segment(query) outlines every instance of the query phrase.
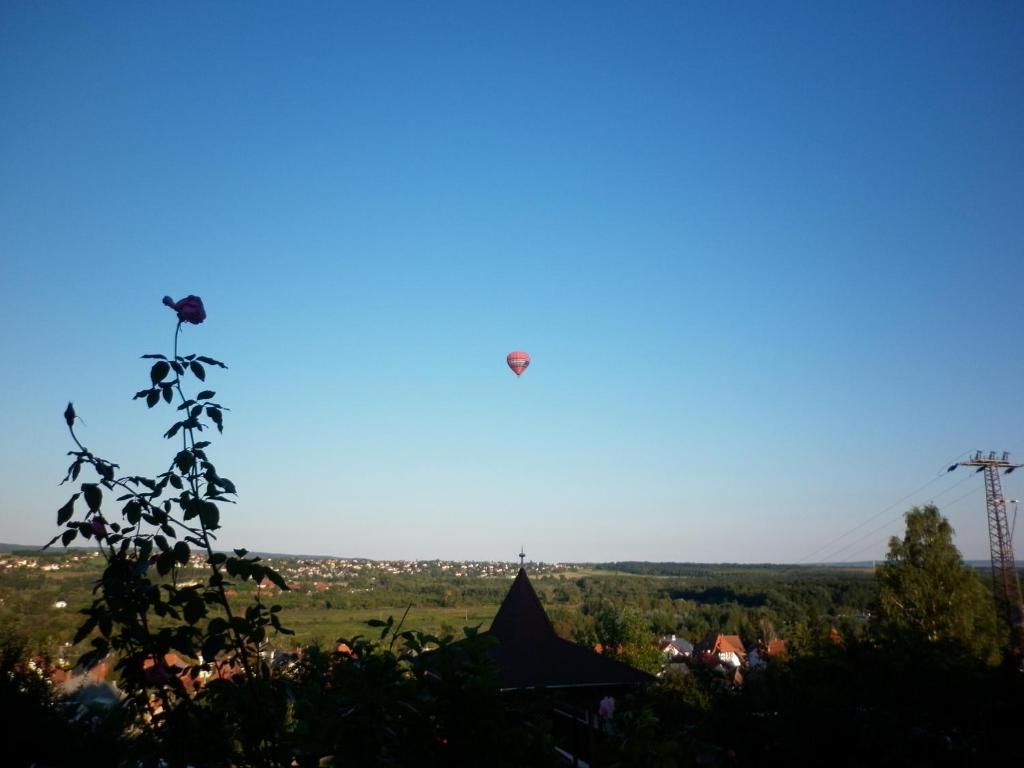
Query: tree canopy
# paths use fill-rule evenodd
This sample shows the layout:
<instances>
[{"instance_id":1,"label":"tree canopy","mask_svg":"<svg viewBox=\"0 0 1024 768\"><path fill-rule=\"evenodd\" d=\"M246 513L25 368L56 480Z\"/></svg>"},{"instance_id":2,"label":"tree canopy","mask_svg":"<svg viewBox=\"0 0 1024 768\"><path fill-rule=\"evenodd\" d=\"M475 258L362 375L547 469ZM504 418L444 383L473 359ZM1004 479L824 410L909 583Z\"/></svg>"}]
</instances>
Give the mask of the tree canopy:
<instances>
[{"instance_id":1,"label":"tree canopy","mask_svg":"<svg viewBox=\"0 0 1024 768\"><path fill-rule=\"evenodd\" d=\"M905 514L906 530L903 538L891 537L885 563L877 571L879 586L878 621L883 634L895 639L901 637L916 643L923 641L934 645L955 646L980 658L997 659L1000 645L999 630L991 598L975 571L966 565L953 541L954 529L934 505L913 508Z\"/></svg>"}]
</instances>

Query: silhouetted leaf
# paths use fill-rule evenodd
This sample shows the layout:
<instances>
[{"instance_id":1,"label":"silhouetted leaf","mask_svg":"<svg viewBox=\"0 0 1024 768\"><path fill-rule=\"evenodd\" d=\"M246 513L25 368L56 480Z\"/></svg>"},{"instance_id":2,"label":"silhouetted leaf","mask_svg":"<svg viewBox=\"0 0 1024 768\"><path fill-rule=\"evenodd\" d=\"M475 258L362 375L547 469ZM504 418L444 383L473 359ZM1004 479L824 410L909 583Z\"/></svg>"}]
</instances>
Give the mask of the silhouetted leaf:
<instances>
[{"instance_id":1,"label":"silhouetted leaf","mask_svg":"<svg viewBox=\"0 0 1024 768\"><path fill-rule=\"evenodd\" d=\"M225 646L225 641L222 634L211 634L204 642L202 648L203 658L211 660L216 658L219 653Z\"/></svg>"},{"instance_id":2,"label":"silhouetted leaf","mask_svg":"<svg viewBox=\"0 0 1024 768\"><path fill-rule=\"evenodd\" d=\"M204 526L208 529L216 529L219 525L219 510L214 503L207 501L200 501L199 517Z\"/></svg>"},{"instance_id":3,"label":"silhouetted leaf","mask_svg":"<svg viewBox=\"0 0 1024 768\"><path fill-rule=\"evenodd\" d=\"M216 394L215 391L205 390L197 394L196 399L199 400L203 400L212 398Z\"/></svg>"},{"instance_id":4,"label":"silhouetted leaf","mask_svg":"<svg viewBox=\"0 0 1024 768\"><path fill-rule=\"evenodd\" d=\"M219 408L211 407L207 407L206 412L208 416L215 424L219 432L223 432L222 414Z\"/></svg>"},{"instance_id":5,"label":"silhouetted leaf","mask_svg":"<svg viewBox=\"0 0 1024 768\"><path fill-rule=\"evenodd\" d=\"M206 608L202 601L198 599L188 601L184 606L183 613L186 622L193 625L206 615Z\"/></svg>"},{"instance_id":6,"label":"silhouetted leaf","mask_svg":"<svg viewBox=\"0 0 1024 768\"><path fill-rule=\"evenodd\" d=\"M175 373L180 376L184 373L184 367L180 363L176 361L172 361L170 364Z\"/></svg>"},{"instance_id":7,"label":"silhouetted leaf","mask_svg":"<svg viewBox=\"0 0 1024 768\"><path fill-rule=\"evenodd\" d=\"M157 558L156 565L158 573L162 576L167 574L173 566L174 559L172 552L167 551L160 554Z\"/></svg>"},{"instance_id":8,"label":"silhouetted leaf","mask_svg":"<svg viewBox=\"0 0 1024 768\"><path fill-rule=\"evenodd\" d=\"M278 618L276 614L273 614L270 619L272 625L280 634L289 635L293 635L296 633L294 631L283 626Z\"/></svg>"},{"instance_id":9,"label":"silhouetted leaf","mask_svg":"<svg viewBox=\"0 0 1024 768\"><path fill-rule=\"evenodd\" d=\"M123 513L126 519L133 525L139 522L141 515L141 505L137 500L132 500L127 502L123 509Z\"/></svg>"},{"instance_id":10,"label":"silhouetted leaf","mask_svg":"<svg viewBox=\"0 0 1024 768\"><path fill-rule=\"evenodd\" d=\"M102 501L102 493L100 489L97 485L87 483L82 485L82 492L87 505L90 511L99 511Z\"/></svg>"},{"instance_id":11,"label":"silhouetted leaf","mask_svg":"<svg viewBox=\"0 0 1024 768\"><path fill-rule=\"evenodd\" d=\"M207 632L211 635L220 635L226 633L230 627L228 623L224 618L216 617L211 619L207 627Z\"/></svg>"},{"instance_id":12,"label":"silhouetted leaf","mask_svg":"<svg viewBox=\"0 0 1024 768\"><path fill-rule=\"evenodd\" d=\"M185 542L180 541L175 544L173 549L175 558L180 564L184 565L188 563L190 555L190 549Z\"/></svg>"},{"instance_id":13,"label":"silhouetted leaf","mask_svg":"<svg viewBox=\"0 0 1024 768\"><path fill-rule=\"evenodd\" d=\"M62 525L70 519L73 513L74 504L80 494L76 492L65 505L58 510L57 519L57 525Z\"/></svg>"},{"instance_id":14,"label":"silhouetted leaf","mask_svg":"<svg viewBox=\"0 0 1024 768\"><path fill-rule=\"evenodd\" d=\"M157 385L166 377L170 370L170 366L166 361L162 360L152 366L150 374L153 385Z\"/></svg>"},{"instance_id":15,"label":"silhouetted leaf","mask_svg":"<svg viewBox=\"0 0 1024 768\"><path fill-rule=\"evenodd\" d=\"M169 385L163 386L162 393L163 397L166 403L171 403L173 396L173 388Z\"/></svg>"},{"instance_id":16,"label":"silhouetted leaf","mask_svg":"<svg viewBox=\"0 0 1024 768\"><path fill-rule=\"evenodd\" d=\"M192 372L199 380L204 381L205 379L205 370L199 362L193 361L190 364L190 368Z\"/></svg>"},{"instance_id":17,"label":"silhouetted leaf","mask_svg":"<svg viewBox=\"0 0 1024 768\"><path fill-rule=\"evenodd\" d=\"M146 354L141 356L144 359L150 359L165 360L167 359L164 355L160 354Z\"/></svg>"},{"instance_id":18,"label":"silhouetted leaf","mask_svg":"<svg viewBox=\"0 0 1024 768\"><path fill-rule=\"evenodd\" d=\"M223 363L210 357L204 356L200 356L196 358L196 359L204 363L226 369L228 367Z\"/></svg>"},{"instance_id":19,"label":"silhouetted leaf","mask_svg":"<svg viewBox=\"0 0 1024 768\"><path fill-rule=\"evenodd\" d=\"M160 397L160 390L155 388L150 390L146 398L147 402L147 406L151 408L159 401Z\"/></svg>"},{"instance_id":20,"label":"silhouetted leaf","mask_svg":"<svg viewBox=\"0 0 1024 768\"><path fill-rule=\"evenodd\" d=\"M195 464L195 459L191 452L187 450L182 450L175 456L174 463L182 474L187 474Z\"/></svg>"},{"instance_id":21,"label":"silhouetted leaf","mask_svg":"<svg viewBox=\"0 0 1024 768\"><path fill-rule=\"evenodd\" d=\"M283 577L276 571L270 568L265 568L265 576L276 586L283 591L288 591L289 589Z\"/></svg>"},{"instance_id":22,"label":"silhouetted leaf","mask_svg":"<svg viewBox=\"0 0 1024 768\"><path fill-rule=\"evenodd\" d=\"M66 547L78 536L78 531L75 527L67 530L63 533L61 537L62 545Z\"/></svg>"},{"instance_id":23,"label":"silhouetted leaf","mask_svg":"<svg viewBox=\"0 0 1024 768\"><path fill-rule=\"evenodd\" d=\"M90 616L78 629L72 641L72 644L77 644L86 638L93 630L96 626L97 621L95 617Z\"/></svg>"}]
</instances>

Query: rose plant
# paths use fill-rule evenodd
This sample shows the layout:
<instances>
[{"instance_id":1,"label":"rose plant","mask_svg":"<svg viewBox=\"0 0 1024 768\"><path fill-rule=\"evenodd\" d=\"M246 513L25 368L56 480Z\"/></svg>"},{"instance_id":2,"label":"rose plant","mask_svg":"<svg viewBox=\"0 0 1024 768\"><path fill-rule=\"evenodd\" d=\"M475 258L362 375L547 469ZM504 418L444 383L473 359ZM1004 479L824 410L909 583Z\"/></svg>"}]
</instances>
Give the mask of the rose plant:
<instances>
[{"instance_id":1,"label":"rose plant","mask_svg":"<svg viewBox=\"0 0 1024 768\"><path fill-rule=\"evenodd\" d=\"M208 453L210 441L201 438L213 429L223 432L225 408L210 388L189 394L188 384L204 387L209 369L227 369L224 363L204 355L178 353L183 324L202 324L207 314L199 296L189 296L176 302L166 296L162 302L178 314L172 354L143 354L151 363L148 385L134 394L151 408L161 404L175 406L175 417L163 437L176 443L172 460L164 471L153 477L120 474L119 465L93 453L81 443L75 431L77 415L70 402L63 415L76 449L68 452L73 458L63 482L78 482L85 468L96 476L82 483L57 513L57 524L65 528L46 547L59 541L66 547L79 538L95 541L106 563L74 642L90 639L91 647L79 661L88 667L112 654L127 698L125 710L136 726L147 732L150 743L172 744L181 729L195 728L205 697L243 699L257 720L280 716L280 693L272 691L271 671L259 654L270 632L290 634L279 620L280 605L266 606L257 587L249 604L239 609L229 599L229 590L242 582L271 583L283 591L289 588L279 573L242 548L226 553L215 548L216 534L221 526L221 505L235 502L236 489L231 480L219 474ZM251 736L234 743L246 755L238 762L270 765L267 741L280 726L257 722L238 725ZM184 569L197 561L207 573L200 583L183 581Z\"/></svg>"}]
</instances>

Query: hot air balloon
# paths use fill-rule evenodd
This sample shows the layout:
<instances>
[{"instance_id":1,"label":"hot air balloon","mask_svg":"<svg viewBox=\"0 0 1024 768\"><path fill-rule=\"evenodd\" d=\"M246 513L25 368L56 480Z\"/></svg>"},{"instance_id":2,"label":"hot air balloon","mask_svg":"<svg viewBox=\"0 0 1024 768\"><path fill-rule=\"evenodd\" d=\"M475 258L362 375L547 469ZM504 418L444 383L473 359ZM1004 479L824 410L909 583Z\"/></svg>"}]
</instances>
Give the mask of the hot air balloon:
<instances>
[{"instance_id":1,"label":"hot air balloon","mask_svg":"<svg viewBox=\"0 0 1024 768\"><path fill-rule=\"evenodd\" d=\"M526 370L530 363L530 355L524 351L513 351L507 355L507 363L510 368L518 377Z\"/></svg>"}]
</instances>

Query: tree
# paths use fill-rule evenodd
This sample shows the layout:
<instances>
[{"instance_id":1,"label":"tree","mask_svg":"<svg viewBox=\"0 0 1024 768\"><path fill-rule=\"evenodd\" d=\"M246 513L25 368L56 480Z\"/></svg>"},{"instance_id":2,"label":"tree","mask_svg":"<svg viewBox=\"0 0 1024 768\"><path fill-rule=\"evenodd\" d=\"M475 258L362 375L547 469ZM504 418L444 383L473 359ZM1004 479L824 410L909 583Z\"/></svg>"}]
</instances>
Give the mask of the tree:
<instances>
[{"instance_id":1,"label":"tree","mask_svg":"<svg viewBox=\"0 0 1024 768\"><path fill-rule=\"evenodd\" d=\"M607 603L598 612L595 618L595 629L597 640L603 647L604 654L651 674L656 674L660 671L663 661L661 653L654 643L656 639L647 622L639 612L629 608L617 609Z\"/></svg>"},{"instance_id":2,"label":"tree","mask_svg":"<svg viewBox=\"0 0 1024 768\"><path fill-rule=\"evenodd\" d=\"M915 644L923 643L961 649L978 658L993 661L998 660L1000 643L995 612L989 595L975 572L964 564L959 551L953 542L954 529L933 504L922 507L915 507L906 513L906 531L903 538L891 537L886 561L876 572L880 590L876 625L886 639L900 639Z\"/></svg>"}]
</instances>

